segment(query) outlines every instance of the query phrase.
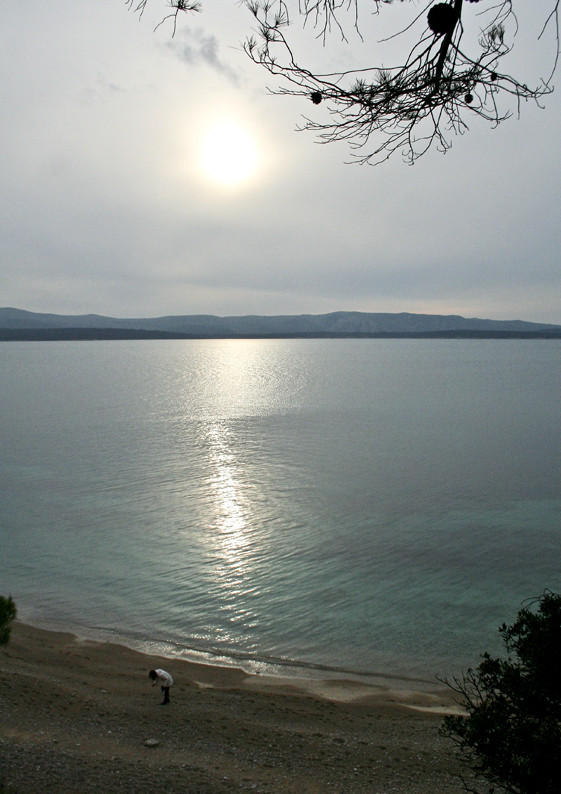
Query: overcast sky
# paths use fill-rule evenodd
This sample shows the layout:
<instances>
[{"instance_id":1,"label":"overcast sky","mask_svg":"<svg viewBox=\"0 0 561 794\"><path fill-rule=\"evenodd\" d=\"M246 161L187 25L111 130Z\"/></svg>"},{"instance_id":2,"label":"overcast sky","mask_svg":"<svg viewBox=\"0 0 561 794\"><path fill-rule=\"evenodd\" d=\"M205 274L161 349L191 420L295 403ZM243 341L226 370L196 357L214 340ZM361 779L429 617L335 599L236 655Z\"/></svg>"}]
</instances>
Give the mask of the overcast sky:
<instances>
[{"instance_id":1,"label":"overcast sky","mask_svg":"<svg viewBox=\"0 0 561 794\"><path fill-rule=\"evenodd\" d=\"M155 0L141 21L127 9L124 0L49 0L2 0L0 6L1 112L0 133L0 304L34 311L70 314L93 313L123 317L202 313L222 315L320 313L341 310L437 313L501 319L520 319L561 324L560 209L561 187L561 92L546 98L543 111L531 104L496 130L477 122L444 156L434 149L410 168L397 157L378 167L350 165L347 145L318 145L311 133L294 131L304 114L311 115L315 106L299 98L270 96L266 87L279 85L245 56L239 45L252 26L250 14L233 0L207 0L203 13L183 18L173 40L170 25L153 28L166 12L164 0ZM552 34L538 44L536 25L524 39L523 18L515 65L523 83L548 72L556 51ZM370 65L372 44L352 36L346 49L336 40L320 56L335 64ZM222 162L216 126L233 124L247 136L234 160ZM239 182L223 184L235 165L249 172ZM552 2L538 0L530 5L545 17Z\"/></svg>"}]
</instances>

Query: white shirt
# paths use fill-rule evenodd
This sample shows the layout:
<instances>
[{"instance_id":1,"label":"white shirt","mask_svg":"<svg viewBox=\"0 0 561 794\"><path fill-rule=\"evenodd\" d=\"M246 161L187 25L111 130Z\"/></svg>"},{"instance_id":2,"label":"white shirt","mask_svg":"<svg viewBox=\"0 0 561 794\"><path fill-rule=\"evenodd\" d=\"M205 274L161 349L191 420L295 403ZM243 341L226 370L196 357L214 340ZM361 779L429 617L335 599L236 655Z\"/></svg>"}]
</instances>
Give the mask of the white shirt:
<instances>
[{"instance_id":1,"label":"white shirt","mask_svg":"<svg viewBox=\"0 0 561 794\"><path fill-rule=\"evenodd\" d=\"M155 671L158 677L157 681L161 686L166 687L171 687L173 684L173 679L171 675L167 672L161 669L156 669Z\"/></svg>"}]
</instances>

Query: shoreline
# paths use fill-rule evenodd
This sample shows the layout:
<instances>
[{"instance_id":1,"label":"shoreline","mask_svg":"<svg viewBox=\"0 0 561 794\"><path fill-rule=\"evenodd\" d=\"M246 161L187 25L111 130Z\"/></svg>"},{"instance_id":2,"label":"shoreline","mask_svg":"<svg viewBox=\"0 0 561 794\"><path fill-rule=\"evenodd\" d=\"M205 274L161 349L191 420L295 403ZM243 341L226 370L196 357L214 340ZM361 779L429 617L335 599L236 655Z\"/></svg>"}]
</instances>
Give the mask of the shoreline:
<instances>
[{"instance_id":1,"label":"shoreline","mask_svg":"<svg viewBox=\"0 0 561 794\"><path fill-rule=\"evenodd\" d=\"M442 715L455 709L450 703L450 691L435 677L431 679L420 675L395 673L384 671L363 671L287 659L255 658L241 654L226 655L149 639L135 637L112 630L56 621L37 621L27 617L15 620L17 624L40 631L71 636L79 643L122 647L151 658L157 658L185 663L187 675L196 670L208 686L216 673L217 680L222 678L221 671L240 677L245 676L242 685L254 689L266 684L268 688L288 686L292 689L327 699L350 701L365 697L382 697L385 692L392 693L392 698L405 704L426 695L427 707L434 709L440 704Z\"/></svg>"},{"instance_id":2,"label":"shoreline","mask_svg":"<svg viewBox=\"0 0 561 794\"><path fill-rule=\"evenodd\" d=\"M265 794L322 794L331 790L343 794L452 794L459 790L457 761L452 744L438 733L444 712L456 706L449 692L431 693L387 685L373 686L341 679L309 680L249 674L240 668L204 664L146 654L121 645L80 638L68 632L46 630L15 621L10 642L0 653L0 782L7 794L118 792L129 794L158 791L221 794L255 791ZM168 670L174 678L170 706L160 708L160 692L150 686L147 671L158 666Z\"/></svg>"}]
</instances>

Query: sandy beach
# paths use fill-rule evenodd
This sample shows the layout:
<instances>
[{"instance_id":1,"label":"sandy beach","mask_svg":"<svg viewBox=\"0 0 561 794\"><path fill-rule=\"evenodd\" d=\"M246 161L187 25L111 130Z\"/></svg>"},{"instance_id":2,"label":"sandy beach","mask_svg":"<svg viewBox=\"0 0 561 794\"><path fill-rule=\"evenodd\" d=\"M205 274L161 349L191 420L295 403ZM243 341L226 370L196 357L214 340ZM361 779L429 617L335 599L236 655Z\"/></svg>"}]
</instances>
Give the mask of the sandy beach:
<instances>
[{"instance_id":1,"label":"sandy beach","mask_svg":"<svg viewBox=\"0 0 561 794\"><path fill-rule=\"evenodd\" d=\"M457 776L459 769L451 744L437 733L444 712L455 707L449 692L434 685L392 680L371 686L351 681L280 679L248 674L241 669L213 666L146 655L120 645L80 639L71 634L40 629L16 621L9 645L0 652L0 779L7 794L43 792L183 792L194 793L260 792L264 794L320 794L324 792L384 794L445 794L463 790ZM169 671L175 679L169 706L160 706L161 694L148 680L148 671L159 666Z\"/></svg>"}]
</instances>

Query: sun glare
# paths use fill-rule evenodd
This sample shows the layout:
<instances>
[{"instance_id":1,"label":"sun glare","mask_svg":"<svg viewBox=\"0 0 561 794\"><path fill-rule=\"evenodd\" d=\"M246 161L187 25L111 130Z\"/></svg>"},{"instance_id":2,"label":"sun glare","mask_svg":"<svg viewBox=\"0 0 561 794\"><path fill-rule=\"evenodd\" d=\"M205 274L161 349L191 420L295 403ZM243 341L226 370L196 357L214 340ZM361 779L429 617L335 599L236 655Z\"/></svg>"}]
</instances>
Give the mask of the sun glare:
<instances>
[{"instance_id":1,"label":"sun glare","mask_svg":"<svg viewBox=\"0 0 561 794\"><path fill-rule=\"evenodd\" d=\"M247 181L253 174L257 165L257 154L255 144L251 137L242 127L232 123L222 123L212 128L207 134L204 141L202 151L202 164L204 172L214 181L224 186L237 186Z\"/></svg>"}]
</instances>

